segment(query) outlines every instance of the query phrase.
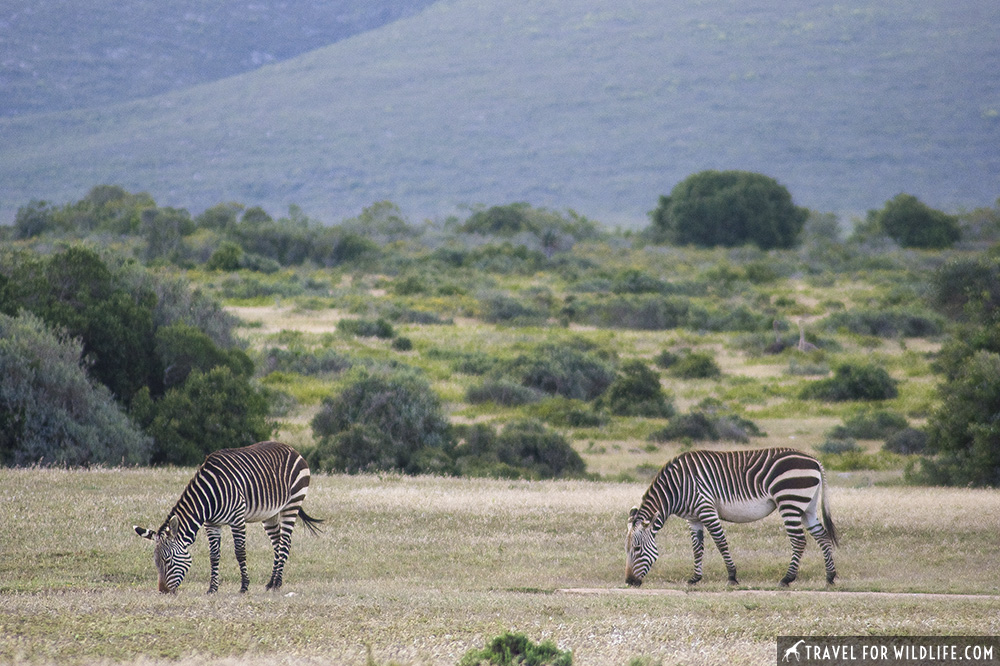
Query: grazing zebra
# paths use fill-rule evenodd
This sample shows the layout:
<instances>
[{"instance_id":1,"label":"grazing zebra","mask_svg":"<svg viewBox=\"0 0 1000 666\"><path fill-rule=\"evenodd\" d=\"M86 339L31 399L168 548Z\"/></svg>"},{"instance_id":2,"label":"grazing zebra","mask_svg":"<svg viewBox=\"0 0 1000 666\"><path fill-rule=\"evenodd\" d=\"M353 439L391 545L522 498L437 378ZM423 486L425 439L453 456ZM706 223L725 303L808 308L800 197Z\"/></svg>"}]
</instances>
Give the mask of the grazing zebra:
<instances>
[{"instance_id":1,"label":"grazing zebra","mask_svg":"<svg viewBox=\"0 0 1000 666\"><path fill-rule=\"evenodd\" d=\"M307 494L311 474L304 458L292 448L280 442L268 441L241 448L219 450L208 455L191 480L161 527L156 531L134 526L136 533L154 542L154 555L160 593L175 592L193 562L189 549L200 527L204 526L209 539L211 571L209 594L218 590L222 525L230 525L241 574L241 592L247 592L249 585L245 547L247 522L262 522L274 548L273 572L266 589L278 589L282 586L283 569L289 555L291 536L296 519L300 517L313 534L317 531L316 524L322 522L307 515L301 506Z\"/></svg>"},{"instance_id":2,"label":"grazing zebra","mask_svg":"<svg viewBox=\"0 0 1000 666\"><path fill-rule=\"evenodd\" d=\"M641 506L631 508L628 521L626 584L638 587L658 556L655 538L668 516L674 514L688 521L694 554L694 574L688 582L694 584L701 580L704 549L704 530L708 530L725 561L730 583L737 584L736 571L723 530L722 521L742 523L756 521L778 509L792 545L792 560L780 584L786 586L795 580L806 541L803 527L812 534L823 552L828 583L833 584L836 574L832 551L837 540L827 501L823 467L815 458L795 450L779 449L725 452L697 451L684 453L664 466L645 494ZM822 494L822 522L816 517Z\"/></svg>"}]
</instances>

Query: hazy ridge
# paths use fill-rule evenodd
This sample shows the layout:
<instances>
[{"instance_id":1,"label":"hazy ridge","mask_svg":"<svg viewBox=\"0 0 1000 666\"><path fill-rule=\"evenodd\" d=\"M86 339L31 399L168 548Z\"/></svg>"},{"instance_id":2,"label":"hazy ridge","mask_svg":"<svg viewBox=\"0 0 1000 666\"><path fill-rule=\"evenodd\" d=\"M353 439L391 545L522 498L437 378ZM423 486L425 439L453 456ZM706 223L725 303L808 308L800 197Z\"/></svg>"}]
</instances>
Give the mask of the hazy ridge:
<instances>
[{"instance_id":1,"label":"hazy ridge","mask_svg":"<svg viewBox=\"0 0 1000 666\"><path fill-rule=\"evenodd\" d=\"M0 121L0 220L9 221L17 207L36 197L61 202L79 198L93 184L109 182L152 193L158 203L198 209L231 199L281 212L293 203L332 223L379 199L391 199L413 216L446 215L460 205L524 200L538 206L568 208L609 223L642 224L657 198L688 174L710 167L764 171L788 186L798 204L821 210L864 212L903 190L946 210L991 204L1000 194L1000 55L995 43L1000 7L994 0L801 2L792 7L770 0L661 3L633 0L610 7L596 0L484 2L480 0L439 0L419 14L249 73L142 100L98 109L10 118Z\"/></svg>"}]
</instances>

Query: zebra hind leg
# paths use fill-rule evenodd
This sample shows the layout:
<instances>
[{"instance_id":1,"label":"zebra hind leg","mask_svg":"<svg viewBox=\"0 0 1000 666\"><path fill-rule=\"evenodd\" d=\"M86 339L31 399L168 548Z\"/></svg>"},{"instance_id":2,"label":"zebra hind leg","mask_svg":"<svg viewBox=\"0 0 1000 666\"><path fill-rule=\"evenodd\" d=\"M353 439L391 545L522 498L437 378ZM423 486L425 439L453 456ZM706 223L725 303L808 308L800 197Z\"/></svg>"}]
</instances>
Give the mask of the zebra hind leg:
<instances>
[{"instance_id":1,"label":"zebra hind leg","mask_svg":"<svg viewBox=\"0 0 1000 666\"><path fill-rule=\"evenodd\" d=\"M808 527L809 531L815 539L823 552L825 563L827 583L833 585L837 574L833 558L833 542L827 531L821 523L817 523Z\"/></svg>"},{"instance_id":2,"label":"zebra hind leg","mask_svg":"<svg viewBox=\"0 0 1000 666\"><path fill-rule=\"evenodd\" d=\"M702 578L702 569L704 549L704 531L701 525L693 522L690 527L694 560L694 571L693 575L688 581L689 585L697 584Z\"/></svg>"},{"instance_id":3,"label":"zebra hind leg","mask_svg":"<svg viewBox=\"0 0 1000 666\"><path fill-rule=\"evenodd\" d=\"M278 590L283 584L283 568L289 556L292 530L294 526L294 522L298 512L298 507L295 507L294 512L278 514L273 522L265 522L264 527L271 541L274 552L274 559L272 575L265 589L272 590Z\"/></svg>"},{"instance_id":4,"label":"zebra hind leg","mask_svg":"<svg viewBox=\"0 0 1000 666\"><path fill-rule=\"evenodd\" d=\"M793 514L788 514L784 516L785 530L791 542L792 548L792 557L786 574L779 583L781 587L788 587L797 577L799 567L806 543L804 531L802 527L801 514L795 513Z\"/></svg>"}]
</instances>

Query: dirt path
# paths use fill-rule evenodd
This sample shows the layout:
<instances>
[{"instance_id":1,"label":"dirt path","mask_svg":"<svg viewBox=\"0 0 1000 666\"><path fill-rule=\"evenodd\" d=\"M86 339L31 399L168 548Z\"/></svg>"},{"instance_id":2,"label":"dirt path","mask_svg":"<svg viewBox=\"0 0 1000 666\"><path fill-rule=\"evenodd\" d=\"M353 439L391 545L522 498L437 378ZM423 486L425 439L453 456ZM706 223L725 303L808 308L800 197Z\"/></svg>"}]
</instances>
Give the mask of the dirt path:
<instances>
[{"instance_id":1,"label":"dirt path","mask_svg":"<svg viewBox=\"0 0 1000 666\"><path fill-rule=\"evenodd\" d=\"M844 591L832 590L751 590L741 589L718 591L687 590L667 588L565 588L556 590L556 594L593 595L673 596L713 596L722 595L738 597L755 597L768 596L772 597L793 596L829 596L861 598L873 600L881 599L888 600L910 600L919 602L930 601L991 601L1000 603L1000 596L996 595L929 593Z\"/></svg>"}]
</instances>

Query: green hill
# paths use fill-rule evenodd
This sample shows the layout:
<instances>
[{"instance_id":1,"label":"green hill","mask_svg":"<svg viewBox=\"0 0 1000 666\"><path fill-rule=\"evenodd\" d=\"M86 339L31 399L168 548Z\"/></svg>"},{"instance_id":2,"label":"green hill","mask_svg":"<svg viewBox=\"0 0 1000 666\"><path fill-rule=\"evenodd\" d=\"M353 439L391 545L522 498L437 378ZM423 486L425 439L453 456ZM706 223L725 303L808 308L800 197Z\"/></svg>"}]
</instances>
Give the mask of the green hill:
<instances>
[{"instance_id":1,"label":"green hill","mask_svg":"<svg viewBox=\"0 0 1000 666\"><path fill-rule=\"evenodd\" d=\"M851 0L842 3L721 0L714 2L633 0L610 7L597 0L483 2L479 0L439 0L419 14L249 73L121 105L0 120L0 220L9 221L17 208L35 197L60 202L78 199L95 183L114 183L151 193L159 204L200 208L231 199L281 213L293 202L315 217L335 222L376 200L391 199L412 216L444 215L464 204L527 201L538 206L573 209L604 222L643 225L658 196L687 175L706 168L745 169L767 173L789 187L798 204L821 210L864 211L905 190L942 209L991 204L1000 190L1000 52L995 43L1000 7L994 0Z\"/></svg>"}]
</instances>

